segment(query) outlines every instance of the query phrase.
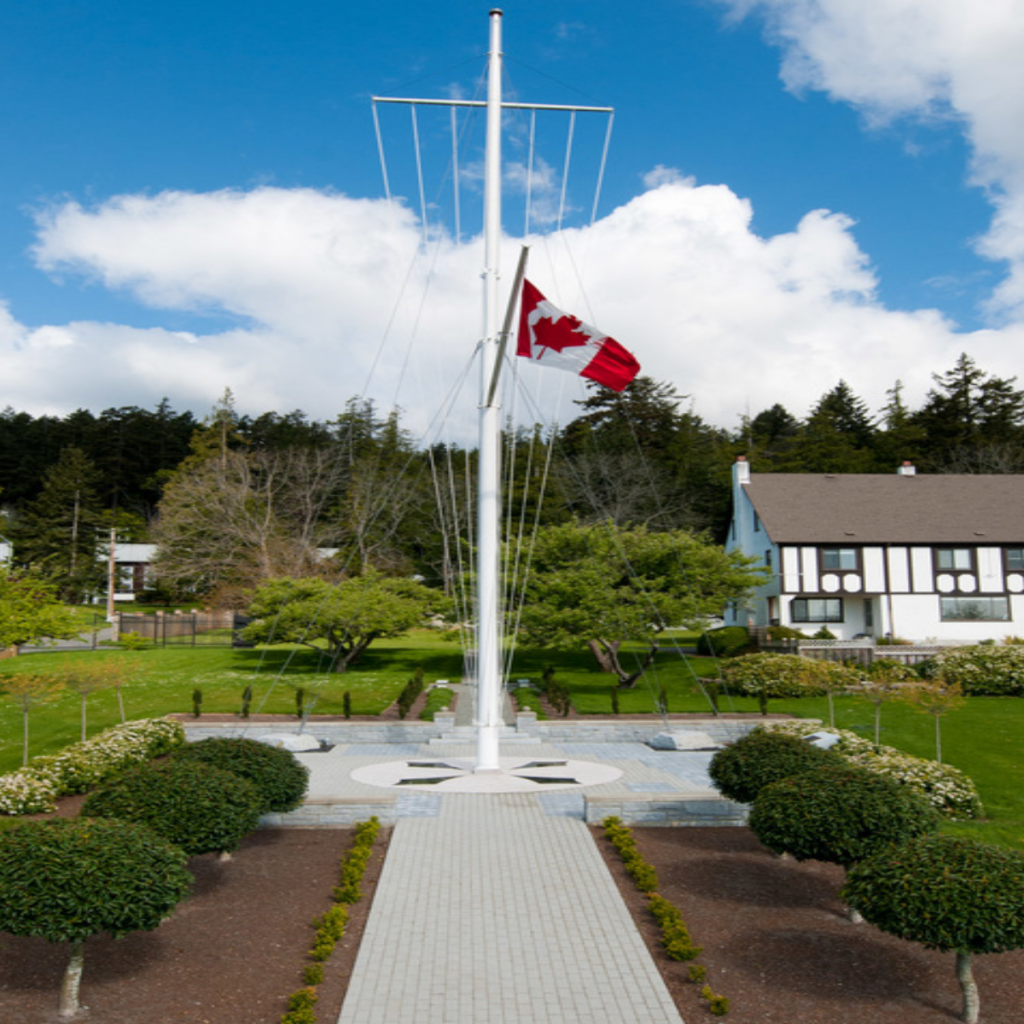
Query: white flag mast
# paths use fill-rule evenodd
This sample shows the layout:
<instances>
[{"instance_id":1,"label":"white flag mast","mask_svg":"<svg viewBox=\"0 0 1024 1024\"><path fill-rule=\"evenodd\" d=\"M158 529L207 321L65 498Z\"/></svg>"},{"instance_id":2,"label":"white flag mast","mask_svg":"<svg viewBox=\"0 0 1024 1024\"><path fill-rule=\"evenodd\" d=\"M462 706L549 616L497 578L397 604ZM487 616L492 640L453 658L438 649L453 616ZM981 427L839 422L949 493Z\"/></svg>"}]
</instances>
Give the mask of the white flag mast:
<instances>
[{"instance_id":1,"label":"white flag mast","mask_svg":"<svg viewBox=\"0 0 1024 1024\"><path fill-rule=\"evenodd\" d=\"M501 182L501 122L503 109L613 113L613 108L602 107L504 102L502 98L502 10L490 10L487 100L483 101L373 97L373 102L458 107L486 107L486 131L484 208L484 304L480 375L478 492L477 515L477 572L476 651L477 698L476 710L477 750L476 773L500 772L499 737L502 721L502 628L499 525L501 509L500 480L500 393L495 386L503 344L499 326L500 310Z\"/></svg>"}]
</instances>

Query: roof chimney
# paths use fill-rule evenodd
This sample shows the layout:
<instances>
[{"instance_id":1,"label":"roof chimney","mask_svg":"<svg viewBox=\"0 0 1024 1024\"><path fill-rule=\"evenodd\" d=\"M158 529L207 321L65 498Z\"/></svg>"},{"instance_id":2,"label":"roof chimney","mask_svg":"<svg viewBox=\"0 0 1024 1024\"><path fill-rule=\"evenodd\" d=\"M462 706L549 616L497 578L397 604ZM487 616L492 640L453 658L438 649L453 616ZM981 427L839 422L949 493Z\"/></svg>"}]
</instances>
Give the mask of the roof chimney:
<instances>
[{"instance_id":1,"label":"roof chimney","mask_svg":"<svg viewBox=\"0 0 1024 1024\"><path fill-rule=\"evenodd\" d=\"M733 484L738 486L750 483L750 467L744 455L738 455L733 468Z\"/></svg>"},{"instance_id":2,"label":"roof chimney","mask_svg":"<svg viewBox=\"0 0 1024 1024\"><path fill-rule=\"evenodd\" d=\"M916 467L909 461L905 461L898 467L897 471L898 475L907 476L912 476L916 474Z\"/></svg>"}]
</instances>

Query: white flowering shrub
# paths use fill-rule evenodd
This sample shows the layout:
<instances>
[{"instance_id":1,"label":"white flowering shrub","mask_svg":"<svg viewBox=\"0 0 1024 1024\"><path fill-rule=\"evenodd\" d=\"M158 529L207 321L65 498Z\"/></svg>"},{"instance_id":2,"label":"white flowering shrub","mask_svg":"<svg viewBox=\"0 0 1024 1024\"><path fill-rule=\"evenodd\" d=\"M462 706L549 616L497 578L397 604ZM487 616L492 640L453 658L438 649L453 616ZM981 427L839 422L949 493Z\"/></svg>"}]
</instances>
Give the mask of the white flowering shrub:
<instances>
[{"instance_id":1,"label":"white flowering shrub","mask_svg":"<svg viewBox=\"0 0 1024 1024\"><path fill-rule=\"evenodd\" d=\"M808 658L792 654L758 653L732 658L722 666L722 675L729 689L734 693L745 696L763 696L767 698L797 698L823 695L828 692L855 686L859 680L858 674L847 666L827 660Z\"/></svg>"},{"instance_id":2,"label":"white flowering shrub","mask_svg":"<svg viewBox=\"0 0 1024 1024\"><path fill-rule=\"evenodd\" d=\"M42 755L32 759L28 767L0 777L0 814L27 814L52 810L56 796L83 793L130 767L167 753L185 743L185 732L180 722L167 718L135 721L115 726L84 742L73 744L54 755Z\"/></svg>"},{"instance_id":3,"label":"white flowering shrub","mask_svg":"<svg viewBox=\"0 0 1024 1024\"><path fill-rule=\"evenodd\" d=\"M939 677L949 683L959 683L964 693L970 695L1005 696L1024 696L1024 645L997 646L984 645L949 649L936 655L928 664L928 675Z\"/></svg>"},{"instance_id":4,"label":"white flowering shrub","mask_svg":"<svg viewBox=\"0 0 1024 1024\"><path fill-rule=\"evenodd\" d=\"M955 767L924 758L915 757L888 746L875 747L873 743L848 730L827 729L840 736L840 741L829 749L872 772L891 778L923 796L945 816L959 819L979 817L982 812L982 805L975 784L965 773ZM773 723L772 730L799 736L806 736L823 730L821 725L805 721Z\"/></svg>"},{"instance_id":5,"label":"white flowering shrub","mask_svg":"<svg viewBox=\"0 0 1024 1024\"><path fill-rule=\"evenodd\" d=\"M24 769L0 776L0 814L13 815L44 813L54 809L57 792L54 781L30 769Z\"/></svg>"}]
</instances>

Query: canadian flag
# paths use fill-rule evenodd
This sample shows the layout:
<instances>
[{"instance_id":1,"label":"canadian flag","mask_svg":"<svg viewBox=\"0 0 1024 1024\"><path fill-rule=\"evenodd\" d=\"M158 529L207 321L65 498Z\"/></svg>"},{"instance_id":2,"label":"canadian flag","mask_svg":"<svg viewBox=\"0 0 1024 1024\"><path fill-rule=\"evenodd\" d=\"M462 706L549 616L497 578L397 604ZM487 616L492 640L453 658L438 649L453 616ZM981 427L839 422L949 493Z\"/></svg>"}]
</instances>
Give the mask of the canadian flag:
<instances>
[{"instance_id":1,"label":"canadian flag","mask_svg":"<svg viewBox=\"0 0 1024 1024\"><path fill-rule=\"evenodd\" d=\"M530 281L523 281L517 354L547 367L562 369L593 380L616 391L623 391L641 369L635 357L614 339L562 311L548 301Z\"/></svg>"}]
</instances>

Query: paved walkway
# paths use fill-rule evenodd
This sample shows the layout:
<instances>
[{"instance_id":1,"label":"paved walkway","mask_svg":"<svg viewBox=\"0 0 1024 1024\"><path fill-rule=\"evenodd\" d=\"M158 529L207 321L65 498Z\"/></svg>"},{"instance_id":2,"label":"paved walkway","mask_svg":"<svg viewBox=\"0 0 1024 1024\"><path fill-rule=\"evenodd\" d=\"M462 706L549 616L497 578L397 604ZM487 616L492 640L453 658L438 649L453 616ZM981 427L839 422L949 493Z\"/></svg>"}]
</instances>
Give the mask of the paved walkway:
<instances>
[{"instance_id":1,"label":"paved walkway","mask_svg":"<svg viewBox=\"0 0 1024 1024\"><path fill-rule=\"evenodd\" d=\"M339 1024L681 1024L681 1020L583 821L543 813L538 795L448 795L441 797L438 816L398 819Z\"/></svg>"}]
</instances>

